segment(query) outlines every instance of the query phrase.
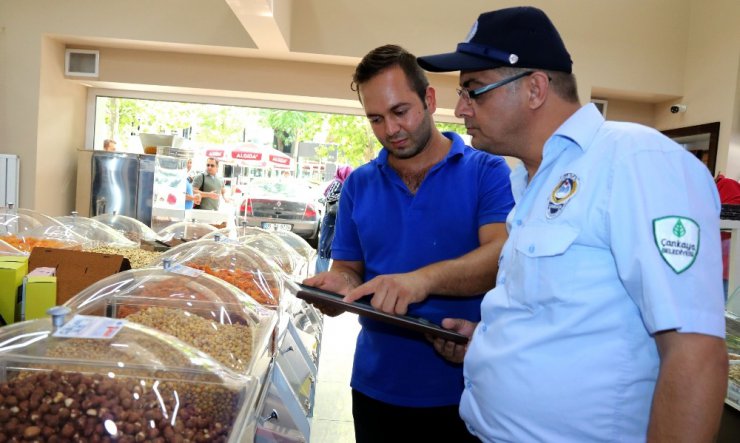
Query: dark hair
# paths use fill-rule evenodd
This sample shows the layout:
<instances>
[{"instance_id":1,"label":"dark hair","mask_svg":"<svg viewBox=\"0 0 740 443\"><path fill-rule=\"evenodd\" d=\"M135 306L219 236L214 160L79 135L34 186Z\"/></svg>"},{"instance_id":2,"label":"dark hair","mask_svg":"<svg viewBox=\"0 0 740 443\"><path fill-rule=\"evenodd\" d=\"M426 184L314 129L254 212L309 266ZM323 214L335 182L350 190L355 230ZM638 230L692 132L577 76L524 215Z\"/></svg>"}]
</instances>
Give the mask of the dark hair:
<instances>
[{"instance_id":1,"label":"dark hair","mask_svg":"<svg viewBox=\"0 0 740 443\"><path fill-rule=\"evenodd\" d=\"M215 162L214 163L217 167L219 164L219 160L216 158L212 157L208 157L207 160L211 160Z\"/></svg>"},{"instance_id":2,"label":"dark hair","mask_svg":"<svg viewBox=\"0 0 740 443\"><path fill-rule=\"evenodd\" d=\"M407 79L410 88L415 91L426 107L425 96L429 82L425 73L418 64L415 56L400 46L388 44L374 49L364 56L360 63L357 66L353 75L351 89L357 93L360 100L359 87L386 69L396 66L400 67L403 71Z\"/></svg>"},{"instance_id":3,"label":"dark hair","mask_svg":"<svg viewBox=\"0 0 740 443\"><path fill-rule=\"evenodd\" d=\"M534 69L536 71L541 71L547 74L550 80L550 86L555 94L565 101L573 103L579 103L576 79L574 74L560 71ZM519 68L501 67L496 69L506 75L515 75L521 72L532 71L533 69L525 68ZM516 87L515 83L512 87Z\"/></svg>"}]
</instances>

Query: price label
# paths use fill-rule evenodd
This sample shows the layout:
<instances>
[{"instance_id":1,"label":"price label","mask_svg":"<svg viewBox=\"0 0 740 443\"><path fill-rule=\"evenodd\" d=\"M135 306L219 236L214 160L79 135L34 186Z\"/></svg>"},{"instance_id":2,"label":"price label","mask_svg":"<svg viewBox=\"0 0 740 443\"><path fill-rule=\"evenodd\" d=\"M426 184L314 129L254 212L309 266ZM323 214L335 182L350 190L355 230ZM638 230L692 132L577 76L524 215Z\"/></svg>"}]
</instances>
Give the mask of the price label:
<instances>
[{"instance_id":1,"label":"price label","mask_svg":"<svg viewBox=\"0 0 740 443\"><path fill-rule=\"evenodd\" d=\"M198 277L204 273L204 271L190 267L179 264L170 267L168 270L170 272L191 277Z\"/></svg>"},{"instance_id":2,"label":"price label","mask_svg":"<svg viewBox=\"0 0 740 443\"><path fill-rule=\"evenodd\" d=\"M94 339L111 339L118 333L125 323L125 320L83 315L75 315L72 319L57 330L52 336L56 337Z\"/></svg>"}]
</instances>

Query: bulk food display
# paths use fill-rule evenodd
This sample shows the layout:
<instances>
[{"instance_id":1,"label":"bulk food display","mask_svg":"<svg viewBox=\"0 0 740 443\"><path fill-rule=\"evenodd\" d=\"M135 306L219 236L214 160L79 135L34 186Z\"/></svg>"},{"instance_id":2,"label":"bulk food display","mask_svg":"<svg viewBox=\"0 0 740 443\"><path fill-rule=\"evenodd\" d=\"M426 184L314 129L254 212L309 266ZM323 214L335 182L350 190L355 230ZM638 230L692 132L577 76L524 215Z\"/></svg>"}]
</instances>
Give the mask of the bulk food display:
<instances>
[{"instance_id":1,"label":"bulk food display","mask_svg":"<svg viewBox=\"0 0 740 443\"><path fill-rule=\"evenodd\" d=\"M89 246L95 247L100 246L109 246L127 248L134 248L139 246L139 244L127 238L120 232L98 221L91 218L74 215L59 217L55 218L69 230L82 237L90 241Z\"/></svg>"},{"instance_id":2,"label":"bulk food display","mask_svg":"<svg viewBox=\"0 0 740 443\"><path fill-rule=\"evenodd\" d=\"M9 208L0 208L0 235L7 234L17 234L29 230L45 226L52 226L57 225L60 223L52 218L36 211L22 208L13 209Z\"/></svg>"},{"instance_id":3,"label":"bulk food display","mask_svg":"<svg viewBox=\"0 0 740 443\"><path fill-rule=\"evenodd\" d=\"M286 275L289 278L300 278L298 272L302 267L304 259L292 248L280 238L268 232L255 232L257 233L246 234L239 237L238 242L244 245L253 247L271 258Z\"/></svg>"},{"instance_id":4,"label":"bulk food display","mask_svg":"<svg viewBox=\"0 0 740 443\"><path fill-rule=\"evenodd\" d=\"M33 248L37 247L76 250L80 250L84 247L92 247L94 243L68 229L62 225L54 225L50 226L44 226L32 229L13 235L0 236L0 240L2 240L25 254L30 254Z\"/></svg>"},{"instance_id":5,"label":"bulk food display","mask_svg":"<svg viewBox=\"0 0 740 443\"><path fill-rule=\"evenodd\" d=\"M261 304L268 306L277 306L283 289L283 281L274 262L255 249L250 247L224 241L203 239L198 241L184 243L164 253L161 258L162 263L166 260L200 270L234 285Z\"/></svg>"},{"instance_id":6,"label":"bulk food display","mask_svg":"<svg viewBox=\"0 0 740 443\"><path fill-rule=\"evenodd\" d=\"M15 256L28 255L25 253L3 240L0 240L0 255Z\"/></svg>"},{"instance_id":7,"label":"bulk food display","mask_svg":"<svg viewBox=\"0 0 740 443\"><path fill-rule=\"evenodd\" d=\"M199 239L207 234L217 230L215 226L209 224L198 222L192 220L190 221L182 221L174 223L160 230L157 234L162 238L175 239L187 241L190 241Z\"/></svg>"},{"instance_id":8,"label":"bulk food display","mask_svg":"<svg viewBox=\"0 0 740 443\"><path fill-rule=\"evenodd\" d=\"M287 244L302 257L305 259L307 264L313 263L313 259L316 258L316 250L309 245L307 241L302 237L294 232L286 231L274 231L273 233ZM313 270L309 270L311 274L313 274Z\"/></svg>"},{"instance_id":9,"label":"bulk food display","mask_svg":"<svg viewBox=\"0 0 740 443\"><path fill-rule=\"evenodd\" d=\"M171 335L207 354L226 368L240 374L251 374L260 379L265 377L271 354L270 346L277 319L274 311L263 307L253 299L235 287L200 271L175 266L167 269L154 268L126 271L108 277L92 285L64 304L77 314L98 315L124 319L150 327Z\"/></svg>"},{"instance_id":10,"label":"bulk food display","mask_svg":"<svg viewBox=\"0 0 740 443\"><path fill-rule=\"evenodd\" d=\"M153 242L160 239L158 235L148 226L134 218L123 215L111 214L103 214L92 217L92 219L104 224L124 235L128 239L139 245L144 241Z\"/></svg>"},{"instance_id":11,"label":"bulk food display","mask_svg":"<svg viewBox=\"0 0 740 443\"><path fill-rule=\"evenodd\" d=\"M726 325L726 342L728 353L729 365L729 376L726 403L740 411L740 318L736 314L740 312L728 310L725 315ZM733 306L728 302L728 307L735 307Z\"/></svg>"},{"instance_id":12,"label":"bulk food display","mask_svg":"<svg viewBox=\"0 0 740 443\"><path fill-rule=\"evenodd\" d=\"M254 410L259 384L252 376L235 377L207 355L174 338L147 327L124 321L105 326L107 336L85 328L96 322L110 320L91 317L75 317L57 330L48 319L35 320L0 328L0 433L0 441L89 442L252 442L256 423ZM55 336L61 332L70 337Z\"/></svg>"},{"instance_id":13,"label":"bulk food display","mask_svg":"<svg viewBox=\"0 0 740 443\"><path fill-rule=\"evenodd\" d=\"M23 209L0 209L0 240L22 254L28 255L34 247L49 247L65 249L80 249L83 244L87 243L86 239L77 235L66 228L58 221L35 211Z\"/></svg>"}]
</instances>

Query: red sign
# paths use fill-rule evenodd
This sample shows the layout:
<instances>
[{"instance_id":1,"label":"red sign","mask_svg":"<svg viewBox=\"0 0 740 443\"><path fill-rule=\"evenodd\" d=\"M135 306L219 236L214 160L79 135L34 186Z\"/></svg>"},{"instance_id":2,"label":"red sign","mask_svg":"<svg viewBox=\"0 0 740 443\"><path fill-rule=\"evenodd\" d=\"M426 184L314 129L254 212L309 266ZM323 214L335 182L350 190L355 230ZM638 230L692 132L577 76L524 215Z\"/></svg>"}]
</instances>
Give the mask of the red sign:
<instances>
[{"instance_id":1,"label":"red sign","mask_svg":"<svg viewBox=\"0 0 740 443\"><path fill-rule=\"evenodd\" d=\"M243 151L231 151L232 158L242 160L252 160L259 161L262 157L262 153L257 152Z\"/></svg>"},{"instance_id":2,"label":"red sign","mask_svg":"<svg viewBox=\"0 0 740 443\"><path fill-rule=\"evenodd\" d=\"M224 152L226 152L222 149L210 149L206 151L206 157L215 158L220 158L224 157Z\"/></svg>"},{"instance_id":3,"label":"red sign","mask_svg":"<svg viewBox=\"0 0 740 443\"><path fill-rule=\"evenodd\" d=\"M290 158L285 157L276 155L269 155L269 160L274 163L285 165L289 165L290 163Z\"/></svg>"}]
</instances>

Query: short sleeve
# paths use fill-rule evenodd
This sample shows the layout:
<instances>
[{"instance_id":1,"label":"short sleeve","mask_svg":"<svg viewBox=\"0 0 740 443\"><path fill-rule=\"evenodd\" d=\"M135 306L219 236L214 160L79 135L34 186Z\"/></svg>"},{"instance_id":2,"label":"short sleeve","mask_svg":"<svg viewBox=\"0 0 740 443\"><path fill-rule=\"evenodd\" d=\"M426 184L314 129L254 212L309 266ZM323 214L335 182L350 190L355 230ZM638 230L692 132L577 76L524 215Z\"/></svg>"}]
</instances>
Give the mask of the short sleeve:
<instances>
[{"instance_id":1,"label":"short sleeve","mask_svg":"<svg viewBox=\"0 0 740 443\"><path fill-rule=\"evenodd\" d=\"M630 153L618 155L612 168L609 208L607 219L610 242L619 275L627 291L639 309L644 323L651 335L660 331L676 329L680 332L701 333L724 338L724 299L722 285L722 267L719 222L720 203L713 179L704 165L685 151L672 147L672 142L654 136L639 143L653 143L652 148L624 146Z\"/></svg>"},{"instance_id":2,"label":"short sleeve","mask_svg":"<svg viewBox=\"0 0 740 443\"><path fill-rule=\"evenodd\" d=\"M478 222L479 227L491 223L500 223L505 222L506 218L514 205L514 201L511 189L510 176L510 169L504 160L500 157L484 154L486 157L479 185L481 190L479 199Z\"/></svg>"}]
</instances>

